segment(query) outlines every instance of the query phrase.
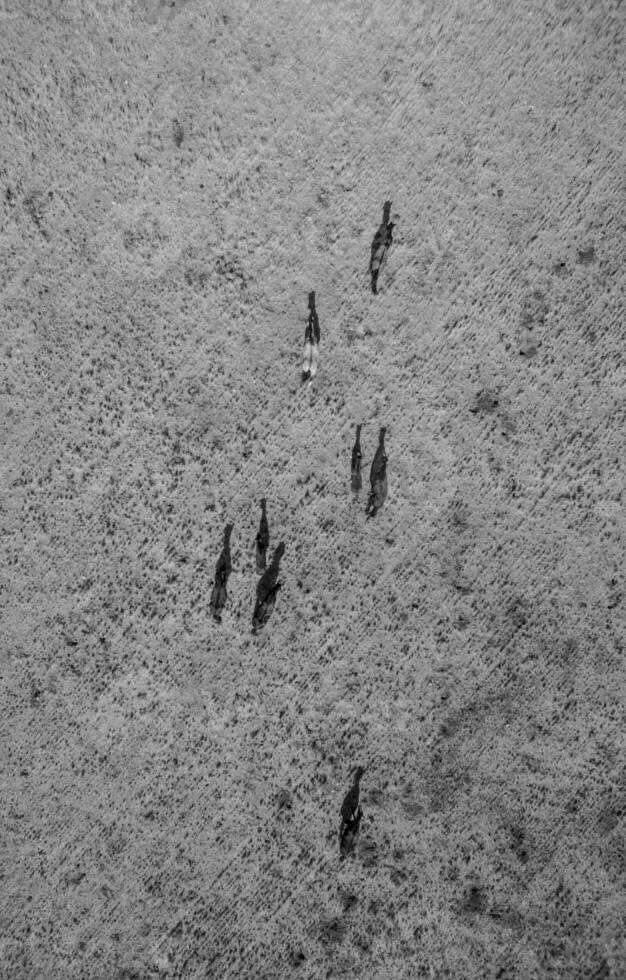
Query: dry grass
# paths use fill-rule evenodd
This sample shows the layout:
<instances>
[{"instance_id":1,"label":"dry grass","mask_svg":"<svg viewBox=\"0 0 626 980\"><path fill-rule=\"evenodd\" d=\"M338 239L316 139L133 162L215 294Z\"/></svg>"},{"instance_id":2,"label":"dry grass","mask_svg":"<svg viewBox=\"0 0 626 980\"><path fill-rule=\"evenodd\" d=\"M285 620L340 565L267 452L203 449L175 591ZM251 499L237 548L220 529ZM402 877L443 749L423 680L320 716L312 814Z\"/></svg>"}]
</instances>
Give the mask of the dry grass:
<instances>
[{"instance_id":1,"label":"dry grass","mask_svg":"<svg viewBox=\"0 0 626 980\"><path fill-rule=\"evenodd\" d=\"M616 980L626 972L623 913L626 875L624 692L624 159L618 136L625 79L624 22L618 3L332 3L70 2L35 11L5 0L0 33L3 79L0 257L3 451L2 773L3 861L0 976L19 980L167 978L546 978ZM252 637L258 501L267 496L271 551L283 539L282 586L269 625ZM355 765L364 764L362 833L354 860L338 861L339 809ZM389 497L376 519L365 522L367 479L380 425L387 427ZM387 198L393 200L394 243L376 297L366 275L370 244ZM320 369L310 388L299 384L308 292L314 288L321 327ZM230 521L233 568L221 627L208 614L213 572ZM355 423L362 423L364 488L357 501L349 489Z\"/></svg>"}]
</instances>

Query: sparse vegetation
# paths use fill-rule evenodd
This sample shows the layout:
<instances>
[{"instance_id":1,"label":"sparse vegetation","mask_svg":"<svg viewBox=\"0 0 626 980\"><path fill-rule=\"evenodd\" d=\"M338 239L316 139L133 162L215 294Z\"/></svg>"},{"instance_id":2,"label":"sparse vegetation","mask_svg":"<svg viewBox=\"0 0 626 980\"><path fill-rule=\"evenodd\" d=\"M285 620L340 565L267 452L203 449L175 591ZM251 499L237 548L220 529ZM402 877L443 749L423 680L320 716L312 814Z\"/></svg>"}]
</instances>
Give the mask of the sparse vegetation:
<instances>
[{"instance_id":1,"label":"sparse vegetation","mask_svg":"<svg viewBox=\"0 0 626 980\"><path fill-rule=\"evenodd\" d=\"M366 17L356 0L320 5L233 1L225 14L201 2L134 2L34 5L15 2L0 10L3 113L1 312L3 458L0 498L4 576L0 649L4 868L0 976L18 980L373 978L620 980L626 973L621 905L626 871L623 756L624 625L623 484L623 178L617 148L625 60L617 0L594 4L375 4ZM381 426L387 427L390 487L373 521L347 472L358 423L367 478ZM266 626L251 636L255 590L267 568L256 542L261 498L268 499L269 559L284 540L279 593ZM357 764L366 766L353 859L340 861L339 811ZM319 308L321 357L312 384L300 384L307 293L314 288ZM392 199L393 244L373 295L367 264L385 199ZM225 527L231 524L228 593L216 624L209 609Z\"/></svg>"}]
</instances>

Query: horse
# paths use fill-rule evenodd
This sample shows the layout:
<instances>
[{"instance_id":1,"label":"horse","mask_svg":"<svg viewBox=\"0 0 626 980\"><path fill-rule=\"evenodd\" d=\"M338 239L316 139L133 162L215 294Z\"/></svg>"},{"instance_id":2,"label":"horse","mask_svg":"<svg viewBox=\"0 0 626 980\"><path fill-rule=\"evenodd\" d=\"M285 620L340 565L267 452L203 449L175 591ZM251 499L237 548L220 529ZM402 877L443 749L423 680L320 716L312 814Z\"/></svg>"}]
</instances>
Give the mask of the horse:
<instances>
[{"instance_id":1,"label":"horse","mask_svg":"<svg viewBox=\"0 0 626 980\"><path fill-rule=\"evenodd\" d=\"M360 829L360 825L363 815L362 808L359 806L351 820L343 823L340 832L340 856L342 860L349 855L354 857L354 850L358 837Z\"/></svg>"},{"instance_id":2,"label":"horse","mask_svg":"<svg viewBox=\"0 0 626 980\"><path fill-rule=\"evenodd\" d=\"M371 465L370 476L370 482L371 488L366 509L367 518L375 516L377 512L383 505L387 496L387 462L388 458L386 454L384 443L386 431L386 427L381 427L379 434L379 444L375 455Z\"/></svg>"},{"instance_id":3,"label":"horse","mask_svg":"<svg viewBox=\"0 0 626 980\"><path fill-rule=\"evenodd\" d=\"M278 581L262 600L257 599L254 609L252 623L253 627L252 631L254 635L262 628L266 625L273 611L278 591L282 588L282 583Z\"/></svg>"},{"instance_id":4,"label":"horse","mask_svg":"<svg viewBox=\"0 0 626 980\"><path fill-rule=\"evenodd\" d=\"M362 426L360 424L356 426L356 437L352 452L351 465L351 486L353 491L359 492L362 486L361 471L361 460L362 458L360 440L360 435Z\"/></svg>"},{"instance_id":5,"label":"horse","mask_svg":"<svg viewBox=\"0 0 626 980\"><path fill-rule=\"evenodd\" d=\"M266 568L266 557L269 544L269 528L266 511L266 498L262 498L260 503L261 509L261 514L259 530L256 536L256 569L259 574L264 572Z\"/></svg>"},{"instance_id":6,"label":"horse","mask_svg":"<svg viewBox=\"0 0 626 980\"><path fill-rule=\"evenodd\" d=\"M280 542L276 548L269 566L262 576L257 586L255 607L253 612L252 623L254 634L267 623L273 610L277 594L283 584L277 581L280 570L280 562L285 550L284 542Z\"/></svg>"},{"instance_id":7,"label":"horse","mask_svg":"<svg viewBox=\"0 0 626 980\"><path fill-rule=\"evenodd\" d=\"M228 597L226 588L229 576L232 570L232 566L230 548L230 540L234 524L225 525L223 547L217 562L215 571L214 584L210 599L210 610L216 622L221 623L221 613L226 603Z\"/></svg>"},{"instance_id":8,"label":"horse","mask_svg":"<svg viewBox=\"0 0 626 980\"><path fill-rule=\"evenodd\" d=\"M309 315L305 335L302 372L302 380L312 380L316 375L319 357L319 351L320 333L319 320L315 306L315 291L309 292Z\"/></svg>"},{"instance_id":9,"label":"horse","mask_svg":"<svg viewBox=\"0 0 626 980\"><path fill-rule=\"evenodd\" d=\"M358 835L363 812L359 804L360 792L360 782L365 770L360 765L355 772L353 784L343 800L341 811L341 820L339 841L340 845L340 853L342 858L353 851Z\"/></svg>"},{"instance_id":10,"label":"horse","mask_svg":"<svg viewBox=\"0 0 626 980\"><path fill-rule=\"evenodd\" d=\"M379 276L385 265L389 249L392 245L393 239L392 233L394 224L388 220L391 206L391 201L386 201L383 210L383 219L372 241L369 269L371 277L371 288L373 293L377 294L377 285Z\"/></svg>"}]
</instances>

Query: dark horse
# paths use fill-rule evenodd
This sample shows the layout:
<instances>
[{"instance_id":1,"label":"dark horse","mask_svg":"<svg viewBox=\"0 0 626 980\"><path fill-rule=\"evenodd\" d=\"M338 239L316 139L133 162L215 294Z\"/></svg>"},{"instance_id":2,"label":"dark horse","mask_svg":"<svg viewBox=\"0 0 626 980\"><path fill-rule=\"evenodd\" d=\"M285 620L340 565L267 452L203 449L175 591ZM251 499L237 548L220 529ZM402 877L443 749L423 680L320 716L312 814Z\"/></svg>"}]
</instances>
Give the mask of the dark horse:
<instances>
[{"instance_id":1,"label":"dark horse","mask_svg":"<svg viewBox=\"0 0 626 980\"><path fill-rule=\"evenodd\" d=\"M362 457L360 441L360 435L362 426L360 424L356 426L356 437L352 452L351 465L351 484L352 490L356 492L360 491L362 485L361 472L361 461Z\"/></svg>"},{"instance_id":2,"label":"dark horse","mask_svg":"<svg viewBox=\"0 0 626 980\"><path fill-rule=\"evenodd\" d=\"M252 619L253 631L255 635L258 630L264 627L269 619L273 610L278 592L282 586L278 579L280 568L280 562L285 550L284 542L280 542L275 550L271 563L260 579L257 588L257 596Z\"/></svg>"},{"instance_id":3,"label":"dark horse","mask_svg":"<svg viewBox=\"0 0 626 980\"><path fill-rule=\"evenodd\" d=\"M341 808L340 847L340 854L342 859L348 855L353 855L354 848L359 834L360 825L363 815L362 809L359 804L360 790L360 781L365 769L359 766L355 773L353 785L345 797Z\"/></svg>"},{"instance_id":4,"label":"dark horse","mask_svg":"<svg viewBox=\"0 0 626 980\"><path fill-rule=\"evenodd\" d=\"M388 252L393 240L392 235L394 224L389 221L389 217L391 205L391 201L386 201L383 210L383 219L372 241L370 262L369 269L371 277L371 288L373 293L377 293L378 278L383 269L386 262Z\"/></svg>"},{"instance_id":5,"label":"dark horse","mask_svg":"<svg viewBox=\"0 0 626 980\"><path fill-rule=\"evenodd\" d=\"M269 528L266 511L266 498L262 498L260 502L261 508L261 515L259 529L256 538L256 567L259 574L264 572L266 568L266 557L269 544Z\"/></svg>"},{"instance_id":6,"label":"dark horse","mask_svg":"<svg viewBox=\"0 0 626 980\"><path fill-rule=\"evenodd\" d=\"M375 516L377 512L384 504L387 494L387 457L384 444L386 428L381 426L379 436L379 444L371 466L370 475L371 488L366 509L367 518Z\"/></svg>"},{"instance_id":7,"label":"dark horse","mask_svg":"<svg viewBox=\"0 0 626 980\"><path fill-rule=\"evenodd\" d=\"M221 614L227 600L227 582L232 569L230 549L230 539L234 525L230 524L225 526L224 535L224 541L222 551L216 565L214 583L210 600L210 609L216 622L221 622Z\"/></svg>"}]
</instances>

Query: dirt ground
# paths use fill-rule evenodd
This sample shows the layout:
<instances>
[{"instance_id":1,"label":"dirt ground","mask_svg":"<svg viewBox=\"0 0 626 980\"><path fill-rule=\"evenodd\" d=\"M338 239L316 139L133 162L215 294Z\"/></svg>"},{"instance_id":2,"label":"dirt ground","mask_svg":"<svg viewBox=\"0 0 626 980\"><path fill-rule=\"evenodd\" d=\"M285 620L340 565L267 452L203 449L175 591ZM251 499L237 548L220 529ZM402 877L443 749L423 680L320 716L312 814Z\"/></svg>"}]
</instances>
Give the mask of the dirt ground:
<instances>
[{"instance_id":1,"label":"dirt ground","mask_svg":"<svg viewBox=\"0 0 626 980\"><path fill-rule=\"evenodd\" d=\"M624 315L626 10L618 1L238 0L3 0L1 7L0 261L2 601L0 715L0 977L15 980L146 980L152 978L415 980L622 980L626 974L625 530L626 330ZM250 630L257 578L254 549L262 496L267 498L271 551L284 540L280 592L269 624L255 637ZM339 861L339 811L355 766L363 764L361 833L353 858ZM376 518L365 521L369 470L381 425L387 428L389 498ZM315 289L321 332L319 371L310 387L299 380L309 291ZM370 244L389 198L395 239L375 297L367 279ZM225 524L232 523L232 572L221 626L208 609ZM362 424L364 488L356 498L349 487L355 424Z\"/></svg>"}]
</instances>

